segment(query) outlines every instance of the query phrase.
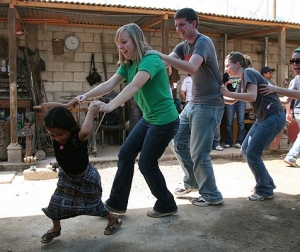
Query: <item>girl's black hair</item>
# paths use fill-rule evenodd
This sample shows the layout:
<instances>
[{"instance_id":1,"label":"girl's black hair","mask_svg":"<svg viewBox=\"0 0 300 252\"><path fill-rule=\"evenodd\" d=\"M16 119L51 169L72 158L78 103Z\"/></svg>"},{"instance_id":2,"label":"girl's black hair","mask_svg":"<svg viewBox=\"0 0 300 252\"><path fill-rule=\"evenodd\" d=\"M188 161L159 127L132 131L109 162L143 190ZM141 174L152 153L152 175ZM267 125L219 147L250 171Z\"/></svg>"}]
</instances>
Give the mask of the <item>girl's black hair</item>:
<instances>
[{"instance_id":1,"label":"girl's black hair","mask_svg":"<svg viewBox=\"0 0 300 252\"><path fill-rule=\"evenodd\" d=\"M80 129L80 128L71 112L67 109L62 107L54 107L47 111L47 112L44 117L44 123L46 128L57 128L71 132L71 133L76 131Z\"/></svg>"}]
</instances>

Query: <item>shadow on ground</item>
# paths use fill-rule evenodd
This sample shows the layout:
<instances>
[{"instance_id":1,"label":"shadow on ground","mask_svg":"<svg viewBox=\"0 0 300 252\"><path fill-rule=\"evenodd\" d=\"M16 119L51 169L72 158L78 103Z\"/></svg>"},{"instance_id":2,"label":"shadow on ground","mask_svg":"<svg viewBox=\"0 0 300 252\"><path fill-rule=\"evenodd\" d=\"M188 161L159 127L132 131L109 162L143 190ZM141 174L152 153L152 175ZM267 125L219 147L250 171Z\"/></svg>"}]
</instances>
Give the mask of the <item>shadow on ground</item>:
<instances>
[{"instance_id":1,"label":"shadow on ground","mask_svg":"<svg viewBox=\"0 0 300 252\"><path fill-rule=\"evenodd\" d=\"M278 193L275 199L262 202L253 202L247 201L243 198L226 198L224 205L212 207L197 207L188 203L179 206L179 211L176 215L159 219L147 218L146 213L149 208L129 209L125 215L121 216L123 224L119 231L111 236L103 236L103 230L106 224L106 219L96 217L82 216L62 221L62 235L47 245L40 243L40 237L51 226L48 218L42 215L25 217L7 218L0 219L0 223L2 227L0 249L2 251L24 252L35 251L70 251L74 252L91 251L190 251L299 251L300 243L299 237L300 229L300 220L299 205L300 195L290 195Z\"/></svg>"}]
</instances>

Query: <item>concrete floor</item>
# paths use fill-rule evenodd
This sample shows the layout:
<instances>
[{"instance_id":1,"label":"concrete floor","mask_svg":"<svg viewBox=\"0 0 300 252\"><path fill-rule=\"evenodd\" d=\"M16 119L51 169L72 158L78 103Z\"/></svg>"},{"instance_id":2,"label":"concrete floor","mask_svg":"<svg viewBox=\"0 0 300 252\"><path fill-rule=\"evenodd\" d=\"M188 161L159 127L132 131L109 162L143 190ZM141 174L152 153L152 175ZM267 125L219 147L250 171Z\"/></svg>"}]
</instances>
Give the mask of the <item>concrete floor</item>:
<instances>
[{"instance_id":1,"label":"concrete floor","mask_svg":"<svg viewBox=\"0 0 300 252\"><path fill-rule=\"evenodd\" d=\"M225 200L224 204L220 206L201 207L193 206L189 200L199 195L197 191L176 200L179 210L176 215L157 219L149 218L146 214L153 206L155 200L137 166L134 175L127 213L121 216L123 224L119 231L111 236L103 236L103 230L106 225L106 220L102 218L82 216L62 221L62 234L49 244L42 244L39 239L51 226L51 221L42 213L41 208L47 205L57 183L57 179L52 179L35 181L25 180L21 171L16 173L11 183L0 184L0 224L2 228L0 238L0 251L23 252L46 251L78 252L111 251L123 252L132 251L143 252L156 251L160 252L171 251L195 252L202 251L208 252L259 251L297 251L300 246L299 240L300 224L299 213L300 205L299 194L300 188L299 183L300 169L287 167L278 153L272 156L267 155L265 163L277 186L274 199L261 202L251 202L246 198L251 192L255 182L248 166L244 161L213 158L213 162L217 185ZM182 185L183 172L176 160L161 161L161 170L165 177L169 189L172 193L175 188ZM103 186L103 201L108 198L115 173L117 169L114 162L107 162L103 167L101 163L96 164L100 173ZM104 155L106 150L100 150L98 159L105 156L105 160L113 161L116 156L117 148ZM228 155L237 150L228 150ZM220 154L213 151L215 155Z\"/></svg>"}]
</instances>

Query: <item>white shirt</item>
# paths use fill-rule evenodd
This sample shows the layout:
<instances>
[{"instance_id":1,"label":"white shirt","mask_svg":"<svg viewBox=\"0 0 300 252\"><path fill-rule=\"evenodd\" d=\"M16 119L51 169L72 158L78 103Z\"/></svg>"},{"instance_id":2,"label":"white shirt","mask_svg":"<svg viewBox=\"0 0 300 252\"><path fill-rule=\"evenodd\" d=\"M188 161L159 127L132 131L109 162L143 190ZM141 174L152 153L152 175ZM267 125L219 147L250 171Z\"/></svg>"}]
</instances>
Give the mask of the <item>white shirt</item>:
<instances>
[{"instance_id":1,"label":"white shirt","mask_svg":"<svg viewBox=\"0 0 300 252\"><path fill-rule=\"evenodd\" d=\"M300 76L296 75L298 76L295 76L295 78L291 80L289 85L288 89L299 90L300 90Z\"/></svg>"},{"instance_id":2,"label":"white shirt","mask_svg":"<svg viewBox=\"0 0 300 252\"><path fill-rule=\"evenodd\" d=\"M186 92L186 101L190 101L192 96L192 86L193 82L191 76L187 76L183 81L182 83L181 90L182 91Z\"/></svg>"},{"instance_id":3,"label":"white shirt","mask_svg":"<svg viewBox=\"0 0 300 252\"><path fill-rule=\"evenodd\" d=\"M295 76L295 78L291 80L289 85L288 89L296 90L300 90L300 75L296 75L298 76ZM299 114L300 112L300 100L296 99L294 99L294 112L295 114Z\"/></svg>"}]
</instances>

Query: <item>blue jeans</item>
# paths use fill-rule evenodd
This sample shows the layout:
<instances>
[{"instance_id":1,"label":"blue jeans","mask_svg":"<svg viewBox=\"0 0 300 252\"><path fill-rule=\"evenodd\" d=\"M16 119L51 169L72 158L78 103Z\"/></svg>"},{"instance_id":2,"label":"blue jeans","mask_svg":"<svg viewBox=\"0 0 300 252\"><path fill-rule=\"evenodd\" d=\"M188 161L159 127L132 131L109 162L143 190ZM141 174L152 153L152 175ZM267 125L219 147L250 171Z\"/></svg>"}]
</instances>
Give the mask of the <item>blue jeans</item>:
<instances>
[{"instance_id":1,"label":"blue jeans","mask_svg":"<svg viewBox=\"0 0 300 252\"><path fill-rule=\"evenodd\" d=\"M199 192L206 201L217 201L223 199L222 195L216 185L213 168L209 154L210 154L216 127L220 124L224 109L224 106L215 106L203 104L196 104L190 101L180 114L180 123L179 128L170 145L174 152L184 172L184 184L185 188L199 188Z\"/></svg>"},{"instance_id":2,"label":"blue jeans","mask_svg":"<svg viewBox=\"0 0 300 252\"><path fill-rule=\"evenodd\" d=\"M245 136L245 130L244 121L246 105L246 102L242 101L237 101L236 103L231 105L227 104L225 105L226 123L226 135L225 144L227 144L231 146L233 145L233 127L234 117L236 113L237 120L238 130L236 143L242 144L243 141Z\"/></svg>"},{"instance_id":3,"label":"blue jeans","mask_svg":"<svg viewBox=\"0 0 300 252\"><path fill-rule=\"evenodd\" d=\"M218 125L215 130L215 132L213 142L213 146L214 148L220 145L221 143L221 136L220 129L220 125Z\"/></svg>"},{"instance_id":4,"label":"blue jeans","mask_svg":"<svg viewBox=\"0 0 300 252\"><path fill-rule=\"evenodd\" d=\"M299 128L299 132L295 141L292 147L289 151L285 159L292 162L296 162L298 156L300 152L300 114L294 114L295 119L297 122Z\"/></svg>"},{"instance_id":5,"label":"blue jeans","mask_svg":"<svg viewBox=\"0 0 300 252\"><path fill-rule=\"evenodd\" d=\"M260 122L256 120L246 136L242 145L241 151L243 156L247 162L256 180L256 184L254 188L255 192L261 196L269 196L273 195L273 191L276 187L264 164L262 159L262 155L263 151L267 148L278 134L282 131L284 126L286 122L285 115L284 111L279 111L269 115L264 120Z\"/></svg>"},{"instance_id":6,"label":"blue jeans","mask_svg":"<svg viewBox=\"0 0 300 252\"><path fill-rule=\"evenodd\" d=\"M140 154L138 161L139 168L145 179L152 193L157 199L154 206L154 210L163 213L175 211L178 209L172 194L167 188L164 177L159 168L158 164L158 160L163 154L170 141L176 133L179 125L179 118L172 122L164 125L156 125L148 123L143 116L130 133L121 148L118 155L118 169L116 174L114 180L109 199L105 202L111 207L121 211L126 211L134 172L134 166L136 157Z\"/></svg>"}]
</instances>

